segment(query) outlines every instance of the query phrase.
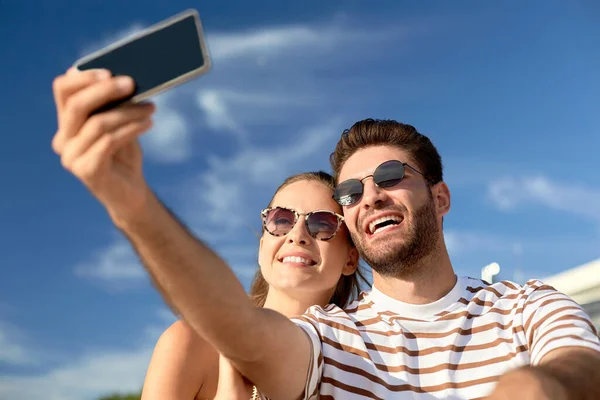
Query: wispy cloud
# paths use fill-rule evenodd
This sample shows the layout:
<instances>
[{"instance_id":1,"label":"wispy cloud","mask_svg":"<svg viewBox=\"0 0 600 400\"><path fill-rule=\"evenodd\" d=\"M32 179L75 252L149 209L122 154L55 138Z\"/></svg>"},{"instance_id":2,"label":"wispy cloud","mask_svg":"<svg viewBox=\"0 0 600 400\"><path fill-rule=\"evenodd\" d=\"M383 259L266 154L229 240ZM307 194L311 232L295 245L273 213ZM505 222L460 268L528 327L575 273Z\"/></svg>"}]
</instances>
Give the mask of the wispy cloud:
<instances>
[{"instance_id":1,"label":"wispy cloud","mask_svg":"<svg viewBox=\"0 0 600 400\"><path fill-rule=\"evenodd\" d=\"M373 21L358 25L345 16L338 16L322 23L270 26L248 30L207 33L207 40L213 61L213 69L207 75L154 98L157 108L153 129L141 138L147 163L184 163L201 154L207 168L181 185L179 201L172 206L195 231L212 242L217 250L229 244L242 245L255 240L255 234L259 227L257 210L267 203L275 188L290 174L308 170L329 169L328 157L344 125L345 115L352 112L355 102L364 103L370 83L362 77L339 77L348 64L363 63L365 59L364 49L368 49L369 57L385 63L391 45L397 51L415 44L410 39L426 34L440 25L413 21L385 26ZM111 289L129 288L147 280L147 276L129 245L119 238L76 267L74 273ZM223 252L240 277L248 278L254 273L256 256L232 257ZM138 22L87 47L86 53L136 32L148 24ZM210 154L203 154L206 140L219 141ZM363 93L359 98L354 95L358 92Z\"/></svg>"},{"instance_id":2,"label":"wispy cloud","mask_svg":"<svg viewBox=\"0 0 600 400\"><path fill-rule=\"evenodd\" d=\"M410 43L409 39L425 34L436 26L412 21L390 27L372 24L358 26L347 18L339 17L320 24L283 25L231 32L208 32L207 39L214 66L208 75L154 98L158 108L153 129L141 138L148 161L160 163L179 163L187 161L194 155L191 150L199 142L196 133L206 128L219 134L231 133L241 146L252 143L254 137L273 136L273 130L292 124L304 125L315 115L322 115L323 109L333 109L348 101L347 93L358 89L359 82L367 83L359 79L352 80L353 90L347 85L335 85L326 71L343 70L347 63L363 62L364 56L358 49L369 49L370 57L384 57L391 44L397 49ZM87 54L139 31L148 24L140 21L85 47L82 53ZM189 104L194 104L203 118L199 118Z\"/></svg>"},{"instance_id":3,"label":"wispy cloud","mask_svg":"<svg viewBox=\"0 0 600 400\"><path fill-rule=\"evenodd\" d=\"M320 39L318 30L305 26L300 25L298 26L290 26L274 27L246 32L238 32L210 35L208 35L208 40L211 50L211 54L214 59L220 61L230 60L247 56L256 57L258 62L260 57L277 54L283 51L289 50L290 45L297 47L329 42L332 36L327 35Z\"/></svg>"},{"instance_id":4,"label":"wispy cloud","mask_svg":"<svg viewBox=\"0 0 600 400\"><path fill-rule=\"evenodd\" d=\"M215 130L234 133L241 140L245 140L245 131L238 123L228 107L227 101L223 92L214 89L212 90L207 90L199 91L197 95L197 105L203 112L209 127Z\"/></svg>"},{"instance_id":5,"label":"wispy cloud","mask_svg":"<svg viewBox=\"0 0 600 400\"><path fill-rule=\"evenodd\" d=\"M78 265L74 269L75 275L111 290L122 290L137 286L142 282L147 282L147 274L141 265L132 247L125 239L119 238L115 238L112 243L98 250L86 261Z\"/></svg>"},{"instance_id":6,"label":"wispy cloud","mask_svg":"<svg viewBox=\"0 0 600 400\"><path fill-rule=\"evenodd\" d=\"M335 85L326 71L337 71L349 62L362 62L363 56L356 48L368 48L372 57L384 57L391 43L397 45L407 38L423 33L423 29L391 29L373 25L360 27L343 20L335 20L329 23L314 25L285 25L247 31L208 33L208 43L214 62L214 69L206 76L156 97L157 111L154 128L141 138L147 162L182 163L204 149L202 142L217 136L220 142L225 133L235 141L223 152L215 151L204 158L207 168L181 186L180 203L174 206L194 230L215 243L216 249L232 243L242 245L254 240L258 224L257 209L266 203L278 184L290 174L307 170L328 169L328 157L344 125L340 106L361 81L353 81L354 89ZM76 267L74 273L111 289L128 288L148 280L129 244L119 238ZM247 278L254 273L255 256L227 258L240 275ZM98 48L139 30L142 24L137 23L91 47Z\"/></svg>"},{"instance_id":7,"label":"wispy cloud","mask_svg":"<svg viewBox=\"0 0 600 400\"><path fill-rule=\"evenodd\" d=\"M12 325L0 321L0 366L4 363L15 366L21 366L34 365L38 364L40 360L33 351L29 350L23 342L24 333Z\"/></svg>"},{"instance_id":8,"label":"wispy cloud","mask_svg":"<svg viewBox=\"0 0 600 400\"><path fill-rule=\"evenodd\" d=\"M301 49L306 50L298 55L306 60L300 67L309 64L315 64L316 60L307 58L316 53L320 54L333 52L343 57L356 55L344 52L347 48L360 49L367 45L393 41L397 47L401 47L415 37L430 34L435 30L439 30L443 24L435 23L430 20L406 20L396 24L382 24L372 21L361 20L362 24L358 24L350 18L333 18L323 23L310 25L302 24L271 26L236 32L231 32L212 34L207 35L212 57L218 62L232 60L239 65L239 58L251 58L259 66L267 65L272 59L285 58ZM318 60L327 62L330 60Z\"/></svg>"},{"instance_id":9,"label":"wispy cloud","mask_svg":"<svg viewBox=\"0 0 600 400\"><path fill-rule=\"evenodd\" d=\"M151 347L144 348L127 351L104 351L87 354L76 360L70 365L65 365L38 376L6 376L0 377L0 397L7 399L35 400L39 399L56 400L70 400L91 399L114 392L136 392L140 390L151 355Z\"/></svg>"},{"instance_id":10,"label":"wispy cloud","mask_svg":"<svg viewBox=\"0 0 600 400\"><path fill-rule=\"evenodd\" d=\"M164 93L152 99L157 107L156 112L153 118L153 126L150 131L142 136L140 141L146 156L152 161L162 163L179 163L188 160L192 154L191 147L191 131L188 122L183 113L173 106L169 99L176 95L177 91Z\"/></svg>"},{"instance_id":11,"label":"wispy cloud","mask_svg":"<svg viewBox=\"0 0 600 400\"><path fill-rule=\"evenodd\" d=\"M255 208L257 204L266 204L270 195L279 183L294 171L319 168L314 156L324 156L319 166L326 167L326 157L321 151L335 140L341 128L339 119L333 119L322 124L295 132L286 142L275 145L251 146L243 147L240 151L229 157L212 156L208 158L208 167L196 178L184 185L186 203L183 208L186 220L201 231L209 230L214 234L228 235L242 226L257 226L252 221L258 221ZM218 228L217 233L214 228Z\"/></svg>"},{"instance_id":12,"label":"wispy cloud","mask_svg":"<svg viewBox=\"0 0 600 400\"><path fill-rule=\"evenodd\" d=\"M90 350L75 358L71 357L69 362L53 368L42 374L30 375L6 375L0 376L0 399L11 399L34 400L42 399L53 400L71 400L92 399L115 392L138 392L141 388L154 346L160 334L175 320L167 310L159 309L157 316L157 322L142 329L139 335L138 347L126 349L109 348Z\"/></svg>"},{"instance_id":13,"label":"wispy cloud","mask_svg":"<svg viewBox=\"0 0 600 400\"><path fill-rule=\"evenodd\" d=\"M600 189L581 184L553 181L543 176L535 176L520 178L503 178L490 183L488 189L488 197L500 210L510 210L522 205L534 204L541 205L554 210L566 212L600 221Z\"/></svg>"}]
</instances>

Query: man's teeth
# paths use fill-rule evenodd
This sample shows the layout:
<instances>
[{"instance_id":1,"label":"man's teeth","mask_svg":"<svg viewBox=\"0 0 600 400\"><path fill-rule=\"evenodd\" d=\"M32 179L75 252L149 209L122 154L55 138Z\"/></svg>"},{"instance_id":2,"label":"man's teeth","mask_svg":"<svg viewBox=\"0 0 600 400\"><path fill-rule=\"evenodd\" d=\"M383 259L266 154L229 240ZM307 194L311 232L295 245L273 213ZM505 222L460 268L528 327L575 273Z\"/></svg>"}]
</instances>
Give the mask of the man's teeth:
<instances>
[{"instance_id":1,"label":"man's teeth","mask_svg":"<svg viewBox=\"0 0 600 400\"><path fill-rule=\"evenodd\" d=\"M310 265L312 264L312 260L296 256L287 256L282 259L283 263L300 263L308 265Z\"/></svg>"},{"instance_id":2,"label":"man's teeth","mask_svg":"<svg viewBox=\"0 0 600 400\"><path fill-rule=\"evenodd\" d=\"M395 225L398 223L402 222L403 218L398 216L385 216L372 221L369 225L369 231L373 234L386 229ZM393 221L394 223L386 225L379 227L376 226L378 225L389 221Z\"/></svg>"}]
</instances>

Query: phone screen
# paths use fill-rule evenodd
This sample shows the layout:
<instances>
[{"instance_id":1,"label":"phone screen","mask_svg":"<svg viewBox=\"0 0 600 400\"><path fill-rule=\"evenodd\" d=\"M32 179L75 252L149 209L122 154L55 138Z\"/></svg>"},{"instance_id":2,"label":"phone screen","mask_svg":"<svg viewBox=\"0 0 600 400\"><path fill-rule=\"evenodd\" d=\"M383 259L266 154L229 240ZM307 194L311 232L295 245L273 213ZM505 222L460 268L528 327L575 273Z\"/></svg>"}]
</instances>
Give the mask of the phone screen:
<instances>
[{"instance_id":1,"label":"phone screen","mask_svg":"<svg viewBox=\"0 0 600 400\"><path fill-rule=\"evenodd\" d=\"M134 79L136 86L135 92L128 99L138 97L165 85L168 87L181 82L184 75L195 75L203 72L209 68L201 31L197 17L193 14L162 26L160 24L143 35L123 44L118 44L113 48L109 47L82 59L76 65L79 70L102 68L110 70L114 76L119 75L128 75Z\"/></svg>"}]
</instances>

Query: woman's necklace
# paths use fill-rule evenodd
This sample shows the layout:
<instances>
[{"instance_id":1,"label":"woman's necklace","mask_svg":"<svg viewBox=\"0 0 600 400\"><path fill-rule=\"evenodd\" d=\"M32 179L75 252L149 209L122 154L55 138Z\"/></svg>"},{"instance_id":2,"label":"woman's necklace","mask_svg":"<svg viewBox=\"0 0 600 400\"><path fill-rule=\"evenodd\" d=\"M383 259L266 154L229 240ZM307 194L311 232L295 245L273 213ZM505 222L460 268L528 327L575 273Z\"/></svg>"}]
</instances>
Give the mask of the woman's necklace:
<instances>
[{"instance_id":1,"label":"woman's necklace","mask_svg":"<svg viewBox=\"0 0 600 400\"><path fill-rule=\"evenodd\" d=\"M250 400L260 400L260 395L259 397L258 392L256 386L253 386L252 396Z\"/></svg>"}]
</instances>

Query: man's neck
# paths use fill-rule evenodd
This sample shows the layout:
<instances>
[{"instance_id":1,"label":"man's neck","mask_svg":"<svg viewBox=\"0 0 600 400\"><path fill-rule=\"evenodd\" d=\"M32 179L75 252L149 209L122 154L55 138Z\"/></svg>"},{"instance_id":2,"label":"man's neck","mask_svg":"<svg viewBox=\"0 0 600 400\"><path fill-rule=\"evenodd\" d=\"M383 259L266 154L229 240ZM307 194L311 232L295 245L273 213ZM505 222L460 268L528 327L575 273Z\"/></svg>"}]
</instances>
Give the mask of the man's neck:
<instances>
[{"instance_id":1,"label":"man's neck","mask_svg":"<svg viewBox=\"0 0 600 400\"><path fill-rule=\"evenodd\" d=\"M413 272L410 275L397 277L384 277L373 270L373 285L380 291L388 296L405 303L421 305L422 304L428 304L436 301L448 294L456 284L457 279L447 252L444 245L441 250L420 261L419 265L411 266L410 270Z\"/></svg>"},{"instance_id":2,"label":"man's neck","mask_svg":"<svg viewBox=\"0 0 600 400\"><path fill-rule=\"evenodd\" d=\"M274 310L290 318L304 314L308 308L314 305L324 306L328 304L332 294L324 294L320 296L314 293L295 293L293 294L288 291L284 292L274 288L270 287L267 297L265 301L264 307Z\"/></svg>"}]
</instances>

